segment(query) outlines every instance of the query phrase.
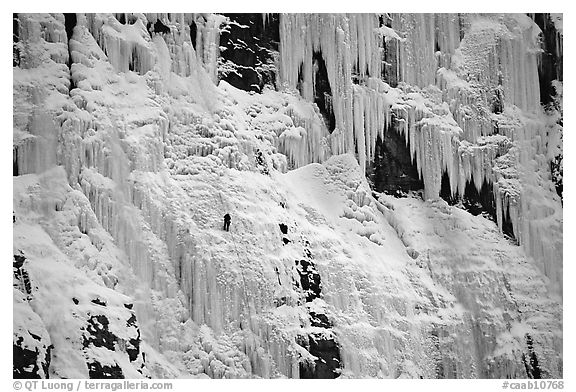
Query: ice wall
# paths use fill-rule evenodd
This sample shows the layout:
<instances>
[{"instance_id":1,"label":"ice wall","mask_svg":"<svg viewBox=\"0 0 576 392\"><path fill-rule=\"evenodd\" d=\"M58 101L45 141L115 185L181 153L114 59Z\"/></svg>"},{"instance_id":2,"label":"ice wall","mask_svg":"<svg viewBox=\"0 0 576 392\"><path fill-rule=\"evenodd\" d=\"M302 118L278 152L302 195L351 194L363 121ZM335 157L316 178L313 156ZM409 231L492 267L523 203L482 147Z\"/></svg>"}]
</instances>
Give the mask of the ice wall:
<instances>
[{"instance_id":1,"label":"ice wall","mask_svg":"<svg viewBox=\"0 0 576 392\"><path fill-rule=\"evenodd\" d=\"M343 15L281 15L280 76L285 87L298 90L305 99L313 101L315 70L312 60L314 52L320 52L327 66L332 97L331 102L337 126L328 139L333 155L348 152L355 153L362 168L373 159L375 142L391 124L404 135L424 183L425 199L439 198L442 176L447 174L452 195L463 195L467 183L473 182L479 192L484 180L493 186L499 227L510 216L515 237L554 282L551 286L558 287L562 255L557 233L561 225L561 208L555 195L549 193L551 151L555 151L560 128L550 125L540 103L538 68L540 52L540 28L526 15L414 14L396 14L391 16ZM546 241L532 235L542 225L550 224L552 234ZM385 74L397 76L398 88L391 88L383 78ZM527 191L536 185L548 196L534 196L537 192ZM384 72L382 65L384 58L395 62L383 64L394 72ZM533 210L550 211L544 216L534 216ZM547 243L554 243L551 250Z\"/></svg>"},{"instance_id":2,"label":"ice wall","mask_svg":"<svg viewBox=\"0 0 576 392\"><path fill-rule=\"evenodd\" d=\"M15 175L40 172L55 165L58 146L58 125L54 118L54 114L62 110L61 106L68 93L69 85L69 72L66 65L68 61L67 39L62 15L39 14L41 15L23 15L19 18L18 29L19 41L16 45L19 55L19 66L15 68L15 77L19 82L13 90L14 104L13 127L13 171ZM44 78L48 78L52 84L52 89L46 91L36 86ZM35 70L42 65L43 72L39 73ZM44 101L50 101L47 106Z\"/></svg>"},{"instance_id":3,"label":"ice wall","mask_svg":"<svg viewBox=\"0 0 576 392\"><path fill-rule=\"evenodd\" d=\"M214 14L122 14L122 24L114 14L86 14L79 23L85 24L100 46L117 72L135 71L143 75L153 68L156 62L166 61L163 57L158 55L152 48L152 40L154 34L166 37L173 56L177 58L173 62L174 72L180 75L190 76L191 61L201 63L215 84L217 75L217 62L219 54L219 29L225 18ZM196 33L195 42L192 42L191 27ZM189 54L190 51L199 53L192 58Z\"/></svg>"},{"instance_id":4,"label":"ice wall","mask_svg":"<svg viewBox=\"0 0 576 392\"><path fill-rule=\"evenodd\" d=\"M457 40L463 30L460 16L427 16L327 15L282 15L280 68L287 90L249 94L224 83L215 86L219 16L170 14L79 15L65 47L63 16L23 16L22 66L14 69L15 199L15 217L20 234L32 225L56 250L49 255L70 264L70 276L87 275L94 286L107 288L106 297L129 318L118 292L131 297L142 338L147 367L153 376L206 375L213 377L300 377L303 363L315 363L310 337L322 336L339 350L343 377L523 377L522 354L528 355L523 333L529 331L546 376L561 375L560 354L561 326L538 319L543 301L527 294L542 292L553 320L559 320L560 304L545 293L543 275L526 262L522 250L507 243L490 222L438 205L418 201L404 209L415 225L433 229L425 233L393 214L395 201L375 200L364 177L366 163L374 156L376 139L385 130L397 130L409 143L430 199L437 197L443 172L448 173L453 194L461 193L472 178L478 188L484 179L495 184L502 218L508 209L521 243L528 244L546 275L560 280L558 208L541 190L550 182L542 171L551 153L545 139L558 130L550 124L543 131L538 113L520 116L530 108L529 97L502 90L504 113L484 112L482 85L463 78L477 50ZM440 57L434 87L430 70L413 76L408 65L399 75L416 80L393 88L383 80L382 50L397 47L403 62L425 53ZM427 255L426 237L450 238L463 227L472 239L485 236L505 249L499 267L481 246L449 254L440 239ZM331 135L313 101L315 76L314 52L320 52L327 69L337 127ZM302 285L301 260L312 260L322 281L322 294L312 302ZM493 38L503 25L479 18L477 30ZM523 310L535 316L517 321L511 293L521 293ZM432 24L439 27L440 56L425 40ZM417 40L383 23L415 24L424 31L409 31ZM459 261L470 259L483 267L458 276ZM223 212L233 211L232 232L221 231ZM25 237L19 243L39 261L33 239ZM501 279L499 270L523 264L522 272ZM141 361L126 361L126 352L113 358L129 371ZM49 148L38 150L25 146L26 140L39 140ZM56 324L50 324L52 341L60 342ZM135 331L121 331L122 339L131 340ZM476 75L484 79L490 74L481 68ZM48 169L57 164L57 179ZM524 28L512 20L509 29ZM521 281L537 282L526 289ZM516 286L505 287L509 277ZM510 92L519 86L510 81ZM74 373L85 376L88 368Z\"/></svg>"},{"instance_id":5,"label":"ice wall","mask_svg":"<svg viewBox=\"0 0 576 392\"><path fill-rule=\"evenodd\" d=\"M383 130L386 118L383 101L383 97L378 98L378 93L384 88L378 79L382 72L382 35L378 30L379 20L377 15L361 14L311 14L286 15L282 14L280 22L280 73L281 83L290 89L298 89L304 98L313 101L316 70L312 60L315 52L320 52L326 65L331 92L331 102L336 124L330 145L334 154L338 154L353 151L356 144L359 155L359 161L362 166L371 157L376 135ZM353 84L353 75L360 80L365 80L364 87ZM366 133L374 136L367 140Z\"/></svg>"},{"instance_id":6,"label":"ice wall","mask_svg":"<svg viewBox=\"0 0 576 392\"><path fill-rule=\"evenodd\" d=\"M193 244L200 240L203 251L210 246L206 239L197 237L201 230L187 212L183 215L173 209L179 197L188 200L190 196L182 195L181 185L169 179L164 157L183 163L189 158L187 169L222 172L223 167L249 168L255 165L244 162L245 154L254 152L253 140L238 133L239 125L230 121L230 109L221 110L220 93L210 81L195 52L178 33L155 36L149 48L153 60L155 51L171 54L157 63L144 79L110 65L103 49L88 28L89 18L80 16L70 46L73 61L71 77L75 86L70 95L76 106L60 116L61 134L65 141L59 161L67 170L71 183L85 195L95 217L125 255L125 261L140 282L135 294L135 308L144 338L155 350L176 352L194 357L188 370L194 374L203 372L214 377L242 377L252 373L266 378L281 374L292 375L292 367L297 365L297 358L287 361L286 348L296 341L273 344L271 336L280 334L249 315L270 306L271 297L268 292L260 293L256 279L247 279L244 285L228 285L220 279L229 271L219 258L202 252ZM179 336L205 323L215 333L214 342L182 341ZM235 342L231 348L219 348L228 333L243 334L243 352ZM286 112L299 119L296 111L310 109L304 104L304 108L288 107ZM208 143L213 149L194 148L194 140ZM182 63L190 66L172 68L173 63ZM180 166L170 167L178 177ZM230 362L234 350L238 363ZM207 358L210 352L216 353L217 358ZM193 320L184 327L181 320ZM166 41L172 42L172 53L169 48ZM175 192L180 196L172 197L169 192ZM319 150L310 148L310 155ZM275 361L268 359L271 352Z\"/></svg>"}]
</instances>

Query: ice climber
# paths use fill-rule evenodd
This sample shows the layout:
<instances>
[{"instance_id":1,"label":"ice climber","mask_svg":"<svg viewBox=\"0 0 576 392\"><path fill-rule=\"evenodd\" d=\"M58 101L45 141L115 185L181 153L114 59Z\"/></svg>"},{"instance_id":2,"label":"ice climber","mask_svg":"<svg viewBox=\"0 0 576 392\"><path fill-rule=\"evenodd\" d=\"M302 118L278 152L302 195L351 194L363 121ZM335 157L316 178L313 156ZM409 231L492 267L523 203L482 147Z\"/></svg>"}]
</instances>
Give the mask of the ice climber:
<instances>
[{"instance_id":1,"label":"ice climber","mask_svg":"<svg viewBox=\"0 0 576 392\"><path fill-rule=\"evenodd\" d=\"M224 216L224 225L223 229L227 231L229 231L230 224L231 218L229 214L227 212Z\"/></svg>"}]
</instances>

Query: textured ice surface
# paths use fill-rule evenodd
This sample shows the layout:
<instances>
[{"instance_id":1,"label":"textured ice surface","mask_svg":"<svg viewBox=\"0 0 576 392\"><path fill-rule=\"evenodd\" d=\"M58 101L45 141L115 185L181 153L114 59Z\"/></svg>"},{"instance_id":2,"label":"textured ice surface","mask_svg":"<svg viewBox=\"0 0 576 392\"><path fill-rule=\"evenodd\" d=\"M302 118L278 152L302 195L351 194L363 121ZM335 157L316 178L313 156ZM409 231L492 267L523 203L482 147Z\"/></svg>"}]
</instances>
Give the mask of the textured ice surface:
<instances>
[{"instance_id":1,"label":"textured ice surface","mask_svg":"<svg viewBox=\"0 0 576 392\"><path fill-rule=\"evenodd\" d=\"M167 14L77 15L72 37L67 38L64 15L20 15L20 66L14 68L14 252L27 258L24 268L30 278L32 293L15 292L14 338L42 353L52 343L50 377L88 377L90 362L121 370L125 377L300 377L300 363L317 359L300 344L303 336L334 337L339 347L341 377L525 377L535 371L528 358L537 357L542 377L562 377L562 207L548 172L549 161L558 153L559 127L542 112L538 98L536 26L528 17L512 16L392 15L387 27L376 15L281 15L278 87L255 95L216 81L220 16ZM425 184L425 200L373 195L363 173L374 154L376 138L393 125L409 144ZM463 193L467 181L492 183L498 208L498 224L448 205L438 198L443 172L447 172L453 194ZM314 52L321 52L327 68L337 129L330 133L314 100ZM83 346L88 315L105 316L109 323L98 330L114 335L115 348ZM309 303L295 261L312 259L321 278L321 296ZM398 85L381 80L383 47L397 51ZM507 210L520 246L512 245L498 229ZM128 344L138 329L139 353L133 360ZM230 232L222 231L222 217L227 211L233 217ZM325 315L329 328L319 327L310 313ZM502 100L502 112L490 111L494 97ZM439 50L433 46L436 28ZM193 44L190 28L198 32Z\"/></svg>"}]
</instances>

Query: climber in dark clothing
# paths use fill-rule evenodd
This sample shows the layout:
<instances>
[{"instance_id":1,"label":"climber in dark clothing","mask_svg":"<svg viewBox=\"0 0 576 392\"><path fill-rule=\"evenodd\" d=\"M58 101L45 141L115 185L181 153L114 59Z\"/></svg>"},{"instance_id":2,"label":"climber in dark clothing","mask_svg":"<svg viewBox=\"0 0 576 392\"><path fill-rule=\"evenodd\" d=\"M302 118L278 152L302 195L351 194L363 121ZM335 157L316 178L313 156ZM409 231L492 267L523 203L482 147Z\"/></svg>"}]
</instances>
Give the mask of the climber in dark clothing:
<instances>
[{"instance_id":1,"label":"climber in dark clothing","mask_svg":"<svg viewBox=\"0 0 576 392\"><path fill-rule=\"evenodd\" d=\"M229 231L230 224L231 218L229 214L227 212L224 216L224 225L223 229L227 231Z\"/></svg>"}]
</instances>

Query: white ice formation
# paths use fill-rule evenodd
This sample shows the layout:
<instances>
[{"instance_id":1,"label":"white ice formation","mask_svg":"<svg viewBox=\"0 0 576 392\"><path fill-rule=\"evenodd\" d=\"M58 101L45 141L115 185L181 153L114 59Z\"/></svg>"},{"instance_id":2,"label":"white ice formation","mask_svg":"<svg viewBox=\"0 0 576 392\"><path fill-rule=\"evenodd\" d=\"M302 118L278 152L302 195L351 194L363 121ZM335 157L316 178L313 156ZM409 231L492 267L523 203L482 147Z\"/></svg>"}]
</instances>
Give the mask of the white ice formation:
<instances>
[{"instance_id":1,"label":"white ice formation","mask_svg":"<svg viewBox=\"0 0 576 392\"><path fill-rule=\"evenodd\" d=\"M281 15L277 86L260 94L246 93L218 80L219 30L226 17L208 14L18 14L18 66L14 66L14 227L13 248L24 264L15 271L14 344L37 353L38 374L45 377L46 352L51 346L50 377L77 378L120 372L126 377L300 377L303 363L318 360L301 342L302 335L338 341L342 377L527 377L527 373L562 378L562 206L550 177L549 163L561 150L561 127L540 105L538 78L539 27L524 15L303 15ZM366 165L374 159L376 139L390 128L404 137L424 183L425 199L374 197L365 178ZM445 172L453 195L461 195L471 180L479 191L485 181L491 184L497 206L497 224L448 205L438 197ZM328 101L336 127L330 132L315 101L316 53L322 54L332 94ZM322 280L322 294L307 303L295 261L312 259ZM506 219L521 247L511 243L500 233ZM309 320L311 314L324 314L331 328L320 327ZM221 218L227 210L232 216L231 232L221 231ZM93 340L92 327L115 342ZM502 111L492 112L493 99L501 100ZM279 223L287 226L287 235L279 232Z\"/></svg>"},{"instance_id":2,"label":"white ice formation","mask_svg":"<svg viewBox=\"0 0 576 392\"><path fill-rule=\"evenodd\" d=\"M500 228L506 214L510 215L514 235L552 281L552 286L561 290L562 232L562 213L550 177L549 162L558 152L560 127L549 119L540 103L538 69L540 28L526 15L397 14L390 17L392 28L381 29L378 15L312 14L281 15L281 54L280 73L282 82L289 88L300 88L303 97L310 101L314 96L312 52L321 52L327 68L336 127L328 140L333 154L356 153L362 168L373 159L376 140L392 124L391 117L395 113L396 129L404 135L424 183L426 200L439 198L442 175L447 172L452 194L463 194L467 182L473 181L479 192L484 181L492 184L498 210L497 215ZM395 64L386 64L398 78L399 87L392 89L382 77L383 49L394 52L390 57L396 59ZM494 99L501 99L504 112L497 114L490 111ZM546 196L532 190L533 186L545 191Z\"/></svg>"}]
</instances>

